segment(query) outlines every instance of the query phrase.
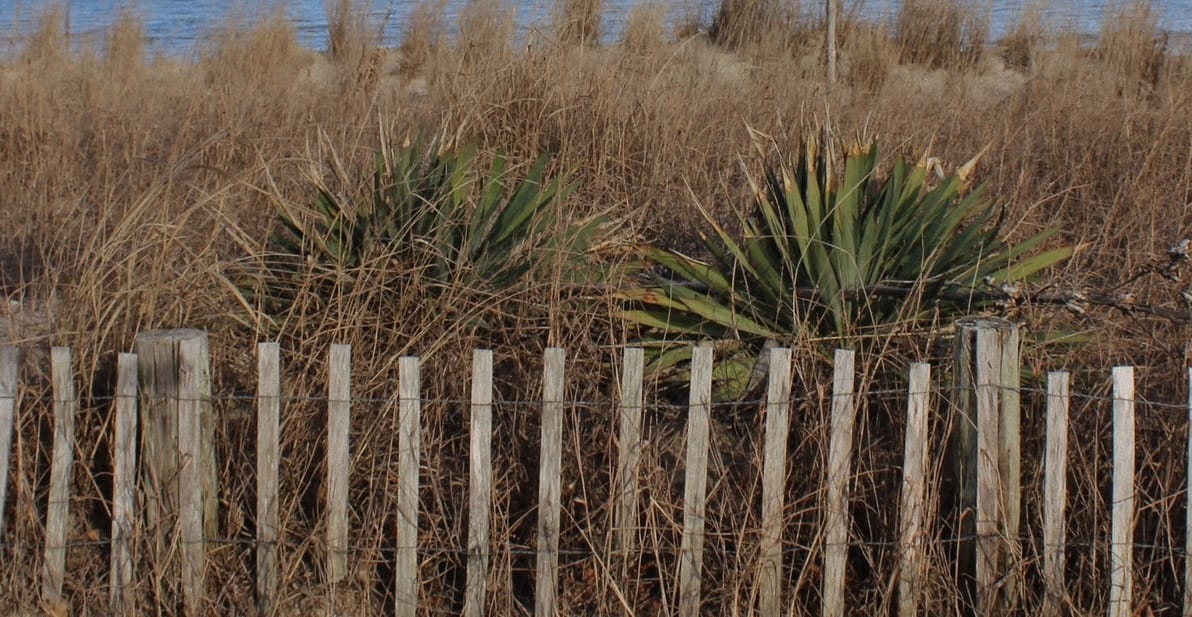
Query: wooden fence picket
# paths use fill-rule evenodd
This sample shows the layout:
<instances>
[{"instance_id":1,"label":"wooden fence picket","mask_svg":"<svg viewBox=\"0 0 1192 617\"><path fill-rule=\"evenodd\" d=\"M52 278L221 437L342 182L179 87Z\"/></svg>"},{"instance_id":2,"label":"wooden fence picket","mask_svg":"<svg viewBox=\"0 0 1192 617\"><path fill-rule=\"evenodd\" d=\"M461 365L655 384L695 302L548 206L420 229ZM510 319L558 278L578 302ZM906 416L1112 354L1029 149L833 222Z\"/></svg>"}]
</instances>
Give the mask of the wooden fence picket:
<instances>
[{"instance_id":1,"label":"wooden fence picket","mask_svg":"<svg viewBox=\"0 0 1192 617\"><path fill-rule=\"evenodd\" d=\"M256 586L257 608L260 617L272 617L278 611L279 564L278 557L280 434L280 348L277 342L263 342L258 345L257 444L257 467Z\"/></svg>"},{"instance_id":2,"label":"wooden fence picket","mask_svg":"<svg viewBox=\"0 0 1192 617\"><path fill-rule=\"evenodd\" d=\"M1053 372L1048 374L1047 393L1047 418L1045 442L1044 465L1043 538L1044 617L1057 617L1064 612L1065 601L1064 576L1066 531L1064 518L1066 510L1066 484L1068 448L1069 376L1067 372Z\"/></svg>"},{"instance_id":3,"label":"wooden fence picket","mask_svg":"<svg viewBox=\"0 0 1192 617\"><path fill-rule=\"evenodd\" d=\"M13 432L16 420L17 402L19 391L19 371L20 355L19 348L7 345L0 348L0 539L4 536L5 524L3 504L7 503L7 491Z\"/></svg>"},{"instance_id":4,"label":"wooden fence picket","mask_svg":"<svg viewBox=\"0 0 1192 617\"><path fill-rule=\"evenodd\" d=\"M626 348L623 353L623 362L619 411L620 422L618 448L618 461L614 499L616 549L625 561L634 549L637 536L638 480L642 441L642 383L644 359L643 348Z\"/></svg>"},{"instance_id":5,"label":"wooden fence picket","mask_svg":"<svg viewBox=\"0 0 1192 617\"><path fill-rule=\"evenodd\" d=\"M179 509L179 539L181 559L183 603L186 614L193 617L206 614L206 547L205 543L203 479L206 459L214 451L203 446L202 421L205 406L210 403L204 397L209 391L206 343L205 339L188 338L180 341L179 358L177 439L179 462L178 475Z\"/></svg>"},{"instance_id":6,"label":"wooden fence picket","mask_svg":"<svg viewBox=\"0 0 1192 617\"><path fill-rule=\"evenodd\" d=\"M559 539L563 402L565 381L564 376L564 351L558 348L550 348L545 351L544 360L539 489L537 541L535 617L553 617L556 613L556 595L558 576L558 551Z\"/></svg>"},{"instance_id":7,"label":"wooden fence picket","mask_svg":"<svg viewBox=\"0 0 1192 617\"><path fill-rule=\"evenodd\" d=\"M327 462L326 466L327 488L327 583L332 584L343 579L347 575L348 525L347 513L350 459L351 381L351 345L333 344L330 349L328 367L327 442Z\"/></svg>"},{"instance_id":8,"label":"wooden fence picket","mask_svg":"<svg viewBox=\"0 0 1192 617\"><path fill-rule=\"evenodd\" d=\"M1135 508L1135 433L1134 368L1126 366L1119 366L1112 369L1113 391L1113 462L1110 559L1109 617L1130 617L1133 613L1133 539Z\"/></svg>"},{"instance_id":9,"label":"wooden fence picket","mask_svg":"<svg viewBox=\"0 0 1192 617\"><path fill-rule=\"evenodd\" d=\"M925 532L923 522L926 506L926 498L928 451L928 421L931 385L930 365L925 363L912 363L909 373L907 426L904 444L904 458L900 516L899 615L903 617L913 617L918 614L921 591Z\"/></svg>"},{"instance_id":10,"label":"wooden fence picket","mask_svg":"<svg viewBox=\"0 0 1192 617\"><path fill-rule=\"evenodd\" d=\"M854 351L839 349L835 353L826 485L824 548L824 570L821 614L825 617L842 617L845 613L845 572L850 522L848 503L848 486L851 476L851 464L853 437L856 416L855 387L855 356Z\"/></svg>"},{"instance_id":11,"label":"wooden fence picket","mask_svg":"<svg viewBox=\"0 0 1192 617\"><path fill-rule=\"evenodd\" d=\"M1187 370L1187 385L1188 389L1187 410L1188 423L1187 444L1185 522L1186 526L1185 539L1185 554L1184 589L1182 607L1182 617L1192 617L1192 556L1192 533L1192 367Z\"/></svg>"},{"instance_id":12,"label":"wooden fence picket","mask_svg":"<svg viewBox=\"0 0 1192 617\"><path fill-rule=\"evenodd\" d=\"M493 353L489 350L475 350L473 356L470 431L469 492L466 582L464 604L464 614L468 617L482 617L485 613L485 604L489 559L491 551L489 522L492 494L492 455L491 450L493 391Z\"/></svg>"},{"instance_id":13,"label":"wooden fence picket","mask_svg":"<svg viewBox=\"0 0 1192 617\"><path fill-rule=\"evenodd\" d=\"M132 586L134 573L131 545L137 529L136 504L136 475L138 408L137 358L135 354L123 353L118 358L115 430L113 452L113 492L111 530L110 591L111 613L118 615L138 615Z\"/></svg>"},{"instance_id":14,"label":"wooden fence picket","mask_svg":"<svg viewBox=\"0 0 1192 617\"><path fill-rule=\"evenodd\" d=\"M72 372L71 349L64 347L52 347L51 352L51 373L53 392L53 444L51 456L50 484L47 500L43 573L43 598L53 610L59 610L58 605L64 601L62 596L67 548L67 527L69 518L70 480L74 456L74 424L78 405Z\"/></svg>"},{"instance_id":15,"label":"wooden fence picket","mask_svg":"<svg viewBox=\"0 0 1192 617\"><path fill-rule=\"evenodd\" d=\"M402 357L399 362L399 455L397 507L398 511L395 571L395 601L394 612L397 617L415 617L417 610L419 573L417 551L418 533L421 438L420 360L416 357Z\"/></svg>"},{"instance_id":16,"label":"wooden fence picket","mask_svg":"<svg viewBox=\"0 0 1192 617\"><path fill-rule=\"evenodd\" d=\"M679 582L678 617L694 617L700 614L700 594L707 493L707 475L713 356L713 349L706 345L693 348L691 366L687 446L682 537L680 543L678 575Z\"/></svg>"},{"instance_id":17,"label":"wooden fence picket","mask_svg":"<svg viewBox=\"0 0 1192 617\"><path fill-rule=\"evenodd\" d=\"M787 457L791 401L791 349L778 347L770 349L769 374L765 411L765 431L763 451L761 536L760 540L759 609L762 615L782 615L782 588L780 584L783 570L782 547L782 534L784 523Z\"/></svg>"}]
</instances>

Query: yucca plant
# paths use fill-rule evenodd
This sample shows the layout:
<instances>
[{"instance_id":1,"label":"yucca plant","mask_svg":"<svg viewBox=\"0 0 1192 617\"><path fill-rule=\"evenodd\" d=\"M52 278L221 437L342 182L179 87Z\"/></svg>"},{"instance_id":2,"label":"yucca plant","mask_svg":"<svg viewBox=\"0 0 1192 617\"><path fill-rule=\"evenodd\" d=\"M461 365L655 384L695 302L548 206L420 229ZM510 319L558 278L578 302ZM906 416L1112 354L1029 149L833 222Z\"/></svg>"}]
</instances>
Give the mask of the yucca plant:
<instances>
[{"instance_id":1,"label":"yucca plant","mask_svg":"<svg viewBox=\"0 0 1192 617\"><path fill-rule=\"evenodd\" d=\"M477 169L474 147L453 147L437 140L419 141L398 147L383 146L377 155L370 193L363 200L353 200L316 179L313 206L305 212L282 208L278 215L278 228L269 239L270 258L265 272L252 285L251 295L267 314L276 314L291 306L299 285L311 286L303 277L324 277L327 286L343 286L343 277L361 269L384 270L391 280L417 276L425 293L437 294L449 289L470 289L490 295L502 293L536 269L553 265L555 256L575 267L561 269L562 275L590 272L578 264L601 232L605 217L593 217L577 224L563 225L559 205L574 190L566 175L547 178L547 157L542 157L520 178L511 173L503 156L497 155L488 171Z\"/></svg>"},{"instance_id":2,"label":"yucca plant","mask_svg":"<svg viewBox=\"0 0 1192 617\"><path fill-rule=\"evenodd\" d=\"M739 241L701 208L712 234L701 237L708 261L653 247L645 249L646 272L651 272L644 284L621 294L631 305L622 315L642 328L644 343L653 350L652 367L663 374L687 363L689 348L674 342L717 341L724 347L715 377L720 398L738 398L756 382L755 367L765 341L792 343L814 337L844 345L843 339L870 340L884 333L932 318L953 316L974 310L989 288L1028 281L1038 272L1073 255L1073 246L1033 253L1057 233L1053 228L1010 246L999 235L999 209L978 189L970 191L967 178L975 161L928 187L928 165L897 162L886 179L877 177L878 144L855 148L844 158L842 174L837 178L816 142L808 141L795 166L781 162L759 178L746 172L754 195L750 209L734 209L741 231Z\"/></svg>"}]
</instances>

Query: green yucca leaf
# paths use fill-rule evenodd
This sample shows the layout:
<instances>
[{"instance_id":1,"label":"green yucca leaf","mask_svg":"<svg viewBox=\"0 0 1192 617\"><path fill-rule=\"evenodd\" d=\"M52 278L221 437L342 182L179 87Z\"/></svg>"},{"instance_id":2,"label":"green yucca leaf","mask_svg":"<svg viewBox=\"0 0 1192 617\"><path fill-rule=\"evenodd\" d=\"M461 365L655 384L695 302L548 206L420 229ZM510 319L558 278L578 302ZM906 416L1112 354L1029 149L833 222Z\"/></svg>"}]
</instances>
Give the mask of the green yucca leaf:
<instances>
[{"instance_id":1,"label":"green yucca leaf","mask_svg":"<svg viewBox=\"0 0 1192 617\"><path fill-rule=\"evenodd\" d=\"M689 343L702 340L734 341L720 392L740 392L753 381L752 370L765 339L804 338L802 331L839 341L862 333L872 334L938 311L958 316L974 307L954 300L955 292L976 287L989 274L995 281L1028 279L1072 255L1075 247L1062 247L1035 254L1056 232L1050 229L1009 248L998 236L998 211L980 188L964 194L965 183L952 174L930 189L924 185L929 167L896 161L886 179L875 177L879 152L876 144L855 150L844 158L840 179L833 177L830 162L811 141L795 165L781 164L758 175L745 173L754 198L750 208L734 208L742 237L733 237L697 203L710 231L700 237L711 260L698 260L670 251L646 249L645 261L669 272L673 278L653 277L641 289L620 294L631 306L621 316L641 326L646 339ZM673 377L682 373L680 355L660 351L652 356L651 367ZM892 285L900 292L888 295L866 292L877 284ZM905 305L908 298L922 304Z\"/></svg>"}]
</instances>

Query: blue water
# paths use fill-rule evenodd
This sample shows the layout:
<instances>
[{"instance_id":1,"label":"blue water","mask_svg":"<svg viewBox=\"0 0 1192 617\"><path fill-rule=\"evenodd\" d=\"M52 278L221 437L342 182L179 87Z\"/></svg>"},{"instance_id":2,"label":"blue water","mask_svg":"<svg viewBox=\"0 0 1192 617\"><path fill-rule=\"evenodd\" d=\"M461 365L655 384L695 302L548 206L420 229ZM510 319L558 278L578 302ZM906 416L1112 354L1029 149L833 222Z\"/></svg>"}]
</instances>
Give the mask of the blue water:
<instances>
[{"instance_id":1,"label":"blue water","mask_svg":"<svg viewBox=\"0 0 1192 617\"><path fill-rule=\"evenodd\" d=\"M72 39L82 43L95 40L125 11L130 11L141 20L152 51L178 56L185 56L198 50L217 30L230 24L248 24L279 9L293 22L303 45L316 50L326 49L328 0L271 0L254 2L247 0L74 0L60 2L67 8L67 21ZM1098 31L1104 15L1112 15L1124 4L1135 0L1045 0L1049 21L1055 26L1090 34ZM418 0L356 0L356 5L367 13L370 23L385 44L393 45L400 40L404 26ZM0 41L10 48L35 25L48 3L0 0ZM1192 34L1192 0L1156 0L1153 5L1158 16L1159 27L1185 40ZM842 0L845 10L857 11L875 20L888 19L896 9L899 0ZM1023 0L984 0L990 3L993 36L997 36L1022 10ZM524 26L549 23L551 0L522 0L518 7L518 22ZM605 0L605 36L615 37L634 3L642 0ZM690 13L692 6L708 15L716 0L669 0L675 14ZM450 24L468 0L444 0L444 15ZM805 0L804 5L820 8L822 1Z\"/></svg>"}]
</instances>

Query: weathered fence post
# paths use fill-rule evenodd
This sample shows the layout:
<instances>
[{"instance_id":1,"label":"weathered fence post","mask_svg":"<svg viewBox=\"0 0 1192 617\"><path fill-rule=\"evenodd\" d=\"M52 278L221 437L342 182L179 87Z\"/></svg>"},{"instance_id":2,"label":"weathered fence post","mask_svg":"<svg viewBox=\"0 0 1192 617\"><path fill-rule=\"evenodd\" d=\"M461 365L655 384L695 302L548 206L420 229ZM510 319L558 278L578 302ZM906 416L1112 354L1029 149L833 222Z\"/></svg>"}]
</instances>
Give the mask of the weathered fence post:
<instances>
[{"instance_id":1,"label":"weathered fence post","mask_svg":"<svg viewBox=\"0 0 1192 617\"><path fill-rule=\"evenodd\" d=\"M1043 542L1043 566L1044 592L1043 617L1057 617L1063 613L1065 604L1064 573L1066 535L1064 517L1067 499L1066 480L1068 453L1069 374L1065 372L1053 372L1048 374L1047 413L1044 464Z\"/></svg>"},{"instance_id":2,"label":"weathered fence post","mask_svg":"<svg viewBox=\"0 0 1192 617\"><path fill-rule=\"evenodd\" d=\"M201 487L203 533L207 537L218 537L218 508L217 469L214 448L214 422L210 401L211 389L207 332L193 329L149 330L137 335L135 345L142 402L140 408L142 439L141 446L146 527L152 534L152 561L159 575L173 581L178 572L166 564L170 559L174 523L179 521L179 482L181 461L179 455L179 415L182 405L180 389L183 343L191 340L198 350L196 382L199 400L199 460L190 462L198 474Z\"/></svg>"},{"instance_id":3,"label":"weathered fence post","mask_svg":"<svg viewBox=\"0 0 1192 617\"><path fill-rule=\"evenodd\" d=\"M327 570L326 575L328 584L337 583L348 575L348 497L350 461L351 389L351 345L334 344L330 347L328 365L327 447L326 477L327 487L326 496Z\"/></svg>"},{"instance_id":4,"label":"weathered fence post","mask_svg":"<svg viewBox=\"0 0 1192 617\"><path fill-rule=\"evenodd\" d=\"M463 612L466 617L482 617L485 612L485 596L491 547L490 542L490 514L492 494L492 454L491 450L493 393L492 381L493 367L493 355L491 350L474 350L473 356L470 421L469 493L466 582Z\"/></svg>"},{"instance_id":5,"label":"weathered fence post","mask_svg":"<svg viewBox=\"0 0 1192 617\"><path fill-rule=\"evenodd\" d=\"M1018 403L1019 339L1016 325L1006 320L987 318L976 318L957 321L953 382L952 453L954 467L952 505L956 523L954 533L957 538L957 572L963 600L970 610L983 614L1012 612L1017 593L1016 573L1021 568L1017 562L1021 505L1020 409ZM995 583L1004 577L1006 582L995 589Z\"/></svg>"},{"instance_id":6,"label":"weathered fence post","mask_svg":"<svg viewBox=\"0 0 1192 617\"><path fill-rule=\"evenodd\" d=\"M117 393L114 443L113 448L113 488L111 534L110 613L114 615L136 615L137 611L132 585L134 570L131 544L135 534L137 520L135 464L137 456L137 359L134 354L122 353L118 358Z\"/></svg>"},{"instance_id":7,"label":"weathered fence post","mask_svg":"<svg viewBox=\"0 0 1192 617\"><path fill-rule=\"evenodd\" d=\"M1112 369L1113 393L1113 456L1109 607L1109 617L1128 617L1133 614L1133 543L1135 514L1135 403L1134 368L1129 366L1119 366Z\"/></svg>"},{"instance_id":8,"label":"weathered fence post","mask_svg":"<svg viewBox=\"0 0 1192 617\"><path fill-rule=\"evenodd\" d=\"M620 423L615 491L614 526L616 537L616 549L626 564L635 546L637 536L638 500L638 478L642 444L642 383L644 360L643 348L625 348L623 355L623 363L619 409Z\"/></svg>"},{"instance_id":9,"label":"weathered fence post","mask_svg":"<svg viewBox=\"0 0 1192 617\"><path fill-rule=\"evenodd\" d=\"M74 386L70 347L53 347L51 351L54 427L49 490L47 499L43 572L43 599L54 611L58 611L63 600L62 594L67 548L67 530L69 514L71 468L73 464L74 425L78 404Z\"/></svg>"},{"instance_id":10,"label":"weathered fence post","mask_svg":"<svg viewBox=\"0 0 1192 617\"><path fill-rule=\"evenodd\" d=\"M763 451L762 502L762 522L759 547L761 565L759 579L758 605L761 615L782 615L782 581L783 572L782 537L784 520L787 460L792 386L791 373L792 350L776 347L770 350L769 366L770 370L765 411L765 431Z\"/></svg>"},{"instance_id":11,"label":"weathered fence post","mask_svg":"<svg viewBox=\"0 0 1192 617\"><path fill-rule=\"evenodd\" d=\"M280 397L280 348L277 342L263 342L258 344L257 439L257 511L256 594L258 614L262 617L271 617L277 613L279 578L278 547L279 507Z\"/></svg>"},{"instance_id":12,"label":"weathered fence post","mask_svg":"<svg viewBox=\"0 0 1192 617\"><path fill-rule=\"evenodd\" d=\"M414 617L417 613L418 589L418 561L417 556L419 505L421 430L421 399L420 360L416 357L401 357L399 361L399 473L397 504L398 513L395 569L395 599L394 614L398 617Z\"/></svg>"},{"instance_id":13,"label":"weathered fence post","mask_svg":"<svg viewBox=\"0 0 1192 617\"><path fill-rule=\"evenodd\" d=\"M855 351L838 349L835 353L826 485L826 496L824 507L825 524L823 589L821 614L825 617L843 617L845 613L845 585L849 529L851 525L848 504L848 486L851 475L852 445L856 419L855 377Z\"/></svg>"},{"instance_id":14,"label":"weathered fence post","mask_svg":"<svg viewBox=\"0 0 1192 617\"><path fill-rule=\"evenodd\" d=\"M210 381L206 342L205 338L187 338L180 342L178 385L179 400L177 417L179 520L180 552L182 559L182 592L185 614L192 617L206 614L206 555L204 518L206 501L203 489L204 461L212 458L209 454L214 444L203 444L202 417L210 412Z\"/></svg>"},{"instance_id":15,"label":"weathered fence post","mask_svg":"<svg viewBox=\"0 0 1192 617\"><path fill-rule=\"evenodd\" d=\"M713 357L713 349L707 345L693 348L691 368L684 499L683 528L680 544L678 575L679 582L678 617L694 617L700 614L700 594L707 494L707 474L711 404L711 392Z\"/></svg>"},{"instance_id":16,"label":"weathered fence post","mask_svg":"<svg viewBox=\"0 0 1192 617\"><path fill-rule=\"evenodd\" d=\"M544 354L543 399L542 404L539 493L539 517L537 529L536 590L535 617L553 617L557 614L556 599L558 579L558 556L560 512L562 429L565 383L564 373L565 359L564 351L559 348L548 348Z\"/></svg>"},{"instance_id":17,"label":"weathered fence post","mask_svg":"<svg viewBox=\"0 0 1192 617\"><path fill-rule=\"evenodd\" d=\"M927 481L929 411L931 388L930 364L913 362L909 371L907 424L905 438L900 520L899 613L901 617L913 617L919 613L919 599L922 594L923 569L922 564L926 538L928 534L924 529L924 521Z\"/></svg>"},{"instance_id":18,"label":"weathered fence post","mask_svg":"<svg viewBox=\"0 0 1192 617\"><path fill-rule=\"evenodd\" d=\"M20 354L16 346L2 346L0 350L0 537L3 536L5 525L3 505L6 501L9 466L12 444L12 437L15 424L18 393L18 381Z\"/></svg>"}]
</instances>

